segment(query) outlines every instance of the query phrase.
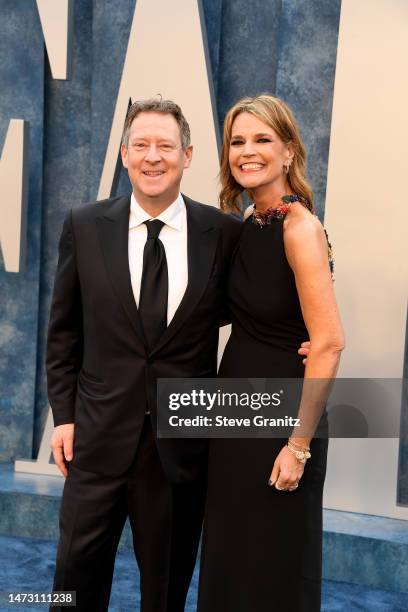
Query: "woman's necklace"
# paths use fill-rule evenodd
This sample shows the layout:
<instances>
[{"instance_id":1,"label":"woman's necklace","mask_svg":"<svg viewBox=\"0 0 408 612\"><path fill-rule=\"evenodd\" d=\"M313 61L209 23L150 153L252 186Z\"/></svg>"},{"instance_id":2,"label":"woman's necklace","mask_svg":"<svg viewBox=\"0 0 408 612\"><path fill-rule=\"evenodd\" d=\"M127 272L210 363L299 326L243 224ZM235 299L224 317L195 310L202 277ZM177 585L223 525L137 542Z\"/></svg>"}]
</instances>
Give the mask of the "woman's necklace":
<instances>
[{"instance_id":1,"label":"woman's necklace","mask_svg":"<svg viewBox=\"0 0 408 612\"><path fill-rule=\"evenodd\" d=\"M262 227L271 224L274 219L283 219L286 215L290 207L293 202L299 202L309 210L312 212L312 207L306 198L298 194L293 194L291 195L285 195L281 197L282 203L277 208L269 207L266 211L262 212L256 210L256 206L254 203L254 208L252 216L252 222Z\"/></svg>"}]
</instances>

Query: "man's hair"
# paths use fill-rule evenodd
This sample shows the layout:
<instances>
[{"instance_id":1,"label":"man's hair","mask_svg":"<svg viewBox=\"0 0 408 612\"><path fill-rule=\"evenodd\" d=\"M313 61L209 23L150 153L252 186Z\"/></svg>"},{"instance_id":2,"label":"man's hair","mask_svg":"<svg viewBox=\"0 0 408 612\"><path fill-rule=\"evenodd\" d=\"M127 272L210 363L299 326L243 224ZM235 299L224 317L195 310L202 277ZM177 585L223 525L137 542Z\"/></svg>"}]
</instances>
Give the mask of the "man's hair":
<instances>
[{"instance_id":1,"label":"man's hair","mask_svg":"<svg viewBox=\"0 0 408 612\"><path fill-rule=\"evenodd\" d=\"M128 147L130 128L134 119L140 114L144 112L153 112L172 115L177 122L180 130L180 134L182 149L185 151L190 144L190 128L188 123L182 112L181 108L172 100L164 100L161 98L149 98L151 99L137 100L129 107L124 126L122 138L122 144Z\"/></svg>"}]
</instances>

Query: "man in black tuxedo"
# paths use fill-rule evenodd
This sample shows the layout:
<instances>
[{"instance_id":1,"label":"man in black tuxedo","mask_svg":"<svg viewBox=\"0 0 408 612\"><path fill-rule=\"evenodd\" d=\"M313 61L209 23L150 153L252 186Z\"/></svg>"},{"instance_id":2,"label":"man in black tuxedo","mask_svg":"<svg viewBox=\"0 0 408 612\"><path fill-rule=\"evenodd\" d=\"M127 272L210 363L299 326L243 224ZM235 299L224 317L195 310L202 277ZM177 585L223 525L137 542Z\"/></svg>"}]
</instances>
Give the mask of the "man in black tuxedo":
<instances>
[{"instance_id":1,"label":"man in black tuxedo","mask_svg":"<svg viewBox=\"0 0 408 612\"><path fill-rule=\"evenodd\" d=\"M176 377L215 377L216 371L218 332L229 260L240 229L240 223L215 208L198 203L179 193L181 179L192 158L189 128L180 108L171 101L153 99L133 103L126 119L121 154L132 185L132 196L113 198L74 209L66 217L59 245L59 258L50 317L47 356L48 388L55 426L52 445L56 462L66 478L60 514L60 532L54 590L77 591L77 609L97 612L107 610L116 551L125 520L129 516L141 579L141 612L182 612L195 563L203 514L206 485L207 444L204 440L156 439L156 379Z\"/></svg>"}]
</instances>

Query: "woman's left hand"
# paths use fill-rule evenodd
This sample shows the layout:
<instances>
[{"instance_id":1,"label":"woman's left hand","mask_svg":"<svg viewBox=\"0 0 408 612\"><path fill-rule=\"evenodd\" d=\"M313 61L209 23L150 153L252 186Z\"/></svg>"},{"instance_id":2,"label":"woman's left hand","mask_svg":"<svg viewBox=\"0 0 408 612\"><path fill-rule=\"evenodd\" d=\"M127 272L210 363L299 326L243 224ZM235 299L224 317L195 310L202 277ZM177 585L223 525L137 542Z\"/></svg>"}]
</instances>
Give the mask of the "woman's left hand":
<instances>
[{"instance_id":1,"label":"woman's left hand","mask_svg":"<svg viewBox=\"0 0 408 612\"><path fill-rule=\"evenodd\" d=\"M285 445L281 450L277 457L276 457L269 481L269 486L274 486L278 490L293 491L297 488L304 471L304 464L296 458L296 456Z\"/></svg>"}]
</instances>

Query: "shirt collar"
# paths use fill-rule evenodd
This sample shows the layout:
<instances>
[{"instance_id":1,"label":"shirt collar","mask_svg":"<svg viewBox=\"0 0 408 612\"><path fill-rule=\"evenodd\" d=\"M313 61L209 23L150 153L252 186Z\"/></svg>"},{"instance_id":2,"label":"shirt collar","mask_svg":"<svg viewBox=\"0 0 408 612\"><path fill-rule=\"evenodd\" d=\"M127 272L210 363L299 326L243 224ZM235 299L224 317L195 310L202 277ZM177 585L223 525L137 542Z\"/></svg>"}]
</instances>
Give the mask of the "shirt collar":
<instances>
[{"instance_id":1,"label":"shirt collar","mask_svg":"<svg viewBox=\"0 0 408 612\"><path fill-rule=\"evenodd\" d=\"M181 231L183 226L183 213L185 209L185 203L180 193L175 201L158 216L154 218L161 220L163 223L176 230ZM142 224L146 221L152 219L152 218L138 203L133 193L132 192L130 207L129 230Z\"/></svg>"}]
</instances>

